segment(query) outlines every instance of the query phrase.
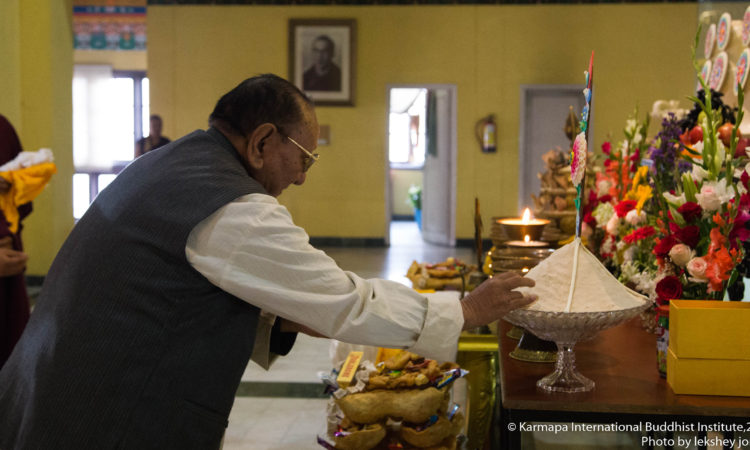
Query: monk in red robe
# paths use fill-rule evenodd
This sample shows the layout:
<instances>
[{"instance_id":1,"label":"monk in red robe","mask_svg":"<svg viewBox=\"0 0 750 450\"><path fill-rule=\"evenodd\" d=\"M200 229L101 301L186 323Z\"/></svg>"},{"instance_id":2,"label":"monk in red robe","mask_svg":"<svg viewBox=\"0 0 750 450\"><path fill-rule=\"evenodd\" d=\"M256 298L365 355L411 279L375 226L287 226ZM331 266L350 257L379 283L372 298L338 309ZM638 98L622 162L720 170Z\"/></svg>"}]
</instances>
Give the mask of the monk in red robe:
<instances>
[{"instance_id":1,"label":"monk in red robe","mask_svg":"<svg viewBox=\"0 0 750 450\"><path fill-rule=\"evenodd\" d=\"M20 337L29 318L30 310L24 274L27 256L23 251L21 239L21 224L15 234L11 232L5 216L0 211L0 369L4 364L13 348ZM5 117L0 114L0 165L12 160L22 151L20 141L14 129ZM32 211L32 203L27 203L17 207L21 221ZM10 184L0 176L0 195L6 194L10 188Z\"/></svg>"}]
</instances>

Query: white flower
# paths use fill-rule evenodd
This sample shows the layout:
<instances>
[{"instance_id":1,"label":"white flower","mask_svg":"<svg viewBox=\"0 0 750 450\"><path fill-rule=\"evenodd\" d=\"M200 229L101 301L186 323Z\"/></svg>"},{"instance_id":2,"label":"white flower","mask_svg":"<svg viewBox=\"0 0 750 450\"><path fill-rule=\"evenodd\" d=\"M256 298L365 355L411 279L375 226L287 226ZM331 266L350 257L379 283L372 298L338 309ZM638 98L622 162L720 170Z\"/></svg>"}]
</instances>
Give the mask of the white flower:
<instances>
[{"instance_id":1,"label":"white flower","mask_svg":"<svg viewBox=\"0 0 750 450\"><path fill-rule=\"evenodd\" d=\"M629 281L635 277L641 272L635 264L631 261L626 261L621 267L621 278L625 281Z\"/></svg>"},{"instance_id":2,"label":"white flower","mask_svg":"<svg viewBox=\"0 0 750 450\"><path fill-rule=\"evenodd\" d=\"M726 157L726 149L722 141L717 134L717 150L716 154L717 158L716 159L721 163L723 163Z\"/></svg>"},{"instance_id":3,"label":"white flower","mask_svg":"<svg viewBox=\"0 0 750 450\"><path fill-rule=\"evenodd\" d=\"M620 223L620 218L615 214L610 217L610 218L606 223L606 224L605 228L608 233L614 236L618 235L617 234Z\"/></svg>"},{"instance_id":4,"label":"white flower","mask_svg":"<svg viewBox=\"0 0 750 450\"><path fill-rule=\"evenodd\" d=\"M629 119L626 121L626 125L625 132L628 134L632 134L635 130L637 123L635 119Z\"/></svg>"},{"instance_id":5,"label":"white flower","mask_svg":"<svg viewBox=\"0 0 750 450\"><path fill-rule=\"evenodd\" d=\"M620 149L622 156L623 160L627 158L629 155L629 144L628 140L625 140L620 143Z\"/></svg>"},{"instance_id":6,"label":"white flower","mask_svg":"<svg viewBox=\"0 0 750 450\"><path fill-rule=\"evenodd\" d=\"M727 203L735 197L735 193L733 185L727 183L727 179L723 177L717 184L718 190L720 195L720 199L722 203Z\"/></svg>"},{"instance_id":7,"label":"white flower","mask_svg":"<svg viewBox=\"0 0 750 450\"><path fill-rule=\"evenodd\" d=\"M661 195L671 204L672 204L678 208L683 205L686 201L685 194L683 193L678 196L675 196L668 192L665 192Z\"/></svg>"},{"instance_id":8,"label":"white flower","mask_svg":"<svg viewBox=\"0 0 750 450\"><path fill-rule=\"evenodd\" d=\"M623 259L625 262L629 262L634 260L636 249L636 247L631 245L631 246L626 249L623 253Z\"/></svg>"},{"instance_id":9,"label":"white flower","mask_svg":"<svg viewBox=\"0 0 750 450\"><path fill-rule=\"evenodd\" d=\"M665 276L664 274L656 274L646 271L642 271L635 274L631 277L631 281L635 283L635 290L649 296L652 301L656 299L655 287L659 280Z\"/></svg>"},{"instance_id":10,"label":"white flower","mask_svg":"<svg viewBox=\"0 0 750 450\"><path fill-rule=\"evenodd\" d=\"M614 240L614 239L607 237L606 237L603 242L601 248L601 253L606 254L611 254L615 251Z\"/></svg>"},{"instance_id":11,"label":"white flower","mask_svg":"<svg viewBox=\"0 0 750 450\"><path fill-rule=\"evenodd\" d=\"M645 211L641 210L639 214L636 208L628 212L625 217L625 221L629 224L635 226L646 222L647 218L647 215Z\"/></svg>"},{"instance_id":12,"label":"white flower","mask_svg":"<svg viewBox=\"0 0 750 450\"><path fill-rule=\"evenodd\" d=\"M734 190L732 186L727 186L726 178L718 181L705 181L701 187L700 193L696 194L696 197L700 206L707 212L712 212L716 211L725 203L726 203L734 197Z\"/></svg>"},{"instance_id":13,"label":"white flower","mask_svg":"<svg viewBox=\"0 0 750 450\"><path fill-rule=\"evenodd\" d=\"M643 138L641 134L637 132L633 138L633 144L637 145L638 144L642 141Z\"/></svg>"},{"instance_id":14,"label":"white flower","mask_svg":"<svg viewBox=\"0 0 750 450\"><path fill-rule=\"evenodd\" d=\"M685 267L691 259L695 256L695 252L688 246L682 243L678 243L671 248L669 252L669 256L674 264L680 267Z\"/></svg>"},{"instance_id":15,"label":"white flower","mask_svg":"<svg viewBox=\"0 0 750 450\"><path fill-rule=\"evenodd\" d=\"M600 179L596 184L596 194L600 197L609 193L609 191L613 184L609 179ZM750 163L747 165L750 166Z\"/></svg>"},{"instance_id":16,"label":"white flower","mask_svg":"<svg viewBox=\"0 0 750 450\"><path fill-rule=\"evenodd\" d=\"M703 155L703 145L704 147L703 141L699 141L694 144L693 145L693 150L700 155ZM701 161L699 157L698 159L694 159L699 165Z\"/></svg>"},{"instance_id":17,"label":"white flower","mask_svg":"<svg viewBox=\"0 0 750 450\"><path fill-rule=\"evenodd\" d=\"M703 167L698 164L693 164L691 174L694 181L700 182L704 180L709 174L709 172L704 169L703 168Z\"/></svg>"},{"instance_id":18,"label":"white flower","mask_svg":"<svg viewBox=\"0 0 750 450\"><path fill-rule=\"evenodd\" d=\"M599 203L592 213L593 217L596 219L598 228L604 228L612 216L615 215L615 209L611 203Z\"/></svg>"},{"instance_id":19,"label":"white flower","mask_svg":"<svg viewBox=\"0 0 750 450\"><path fill-rule=\"evenodd\" d=\"M716 211L720 208L722 203L718 194L715 189L713 183L709 183L707 182L701 187L701 191L696 196L698 203L704 211L708 212L712 212Z\"/></svg>"}]
</instances>

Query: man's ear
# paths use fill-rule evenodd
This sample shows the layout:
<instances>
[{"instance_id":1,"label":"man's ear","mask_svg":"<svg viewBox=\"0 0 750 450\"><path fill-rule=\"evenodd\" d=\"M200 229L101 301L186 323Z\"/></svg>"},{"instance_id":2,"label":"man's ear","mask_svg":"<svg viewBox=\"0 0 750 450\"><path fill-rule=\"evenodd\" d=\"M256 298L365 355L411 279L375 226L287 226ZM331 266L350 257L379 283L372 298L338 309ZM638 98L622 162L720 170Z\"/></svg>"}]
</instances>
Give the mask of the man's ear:
<instances>
[{"instance_id":1,"label":"man's ear","mask_svg":"<svg viewBox=\"0 0 750 450\"><path fill-rule=\"evenodd\" d=\"M247 163L254 169L260 169L263 167L265 154L264 151L265 147L268 143L267 139L272 135L276 128L272 123L264 123L259 126L248 136L247 147L245 151Z\"/></svg>"}]
</instances>

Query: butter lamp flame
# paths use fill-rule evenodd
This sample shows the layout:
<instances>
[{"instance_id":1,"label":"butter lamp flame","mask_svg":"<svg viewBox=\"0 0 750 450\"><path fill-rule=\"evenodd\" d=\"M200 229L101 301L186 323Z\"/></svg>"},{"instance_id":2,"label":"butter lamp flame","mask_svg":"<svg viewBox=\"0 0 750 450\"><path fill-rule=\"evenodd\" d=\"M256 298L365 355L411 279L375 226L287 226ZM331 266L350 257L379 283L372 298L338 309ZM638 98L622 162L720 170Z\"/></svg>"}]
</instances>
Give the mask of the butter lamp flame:
<instances>
[{"instance_id":1,"label":"butter lamp flame","mask_svg":"<svg viewBox=\"0 0 750 450\"><path fill-rule=\"evenodd\" d=\"M498 219L498 221L509 240L538 241L540 240L544 228L550 221L546 219L531 218L531 213L529 208L525 208L521 218L510 218Z\"/></svg>"},{"instance_id":2,"label":"butter lamp flame","mask_svg":"<svg viewBox=\"0 0 750 450\"><path fill-rule=\"evenodd\" d=\"M531 215L529 207L525 208L523 213L521 223L524 224L528 224L530 223Z\"/></svg>"}]
</instances>

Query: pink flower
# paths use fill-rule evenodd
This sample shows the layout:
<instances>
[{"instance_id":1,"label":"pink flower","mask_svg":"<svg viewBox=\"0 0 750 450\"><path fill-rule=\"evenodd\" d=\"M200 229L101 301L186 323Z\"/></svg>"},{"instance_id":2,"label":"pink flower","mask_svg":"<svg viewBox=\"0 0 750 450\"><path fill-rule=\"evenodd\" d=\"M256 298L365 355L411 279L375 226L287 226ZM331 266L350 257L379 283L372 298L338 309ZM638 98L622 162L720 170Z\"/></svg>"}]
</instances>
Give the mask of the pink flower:
<instances>
[{"instance_id":1,"label":"pink flower","mask_svg":"<svg viewBox=\"0 0 750 450\"><path fill-rule=\"evenodd\" d=\"M693 279L690 281L703 282L707 282L706 269L708 268L708 264L706 260L702 257L694 257L687 263L686 268L689 273Z\"/></svg>"},{"instance_id":2,"label":"pink flower","mask_svg":"<svg viewBox=\"0 0 750 450\"><path fill-rule=\"evenodd\" d=\"M582 238L590 239L593 234L593 230L592 228L588 223L584 221L581 226L581 234Z\"/></svg>"},{"instance_id":3,"label":"pink flower","mask_svg":"<svg viewBox=\"0 0 750 450\"><path fill-rule=\"evenodd\" d=\"M631 209L633 210L628 211L625 217L625 221L629 224L635 226L647 222L647 215L645 211L641 210L640 213L635 209Z\"/></svg>"},{"instance_id":4,"label":"pink flower","mask_svg":"<svg viewBox=\"0 0 750 450\"><path fill-rule=\"evenodd\" d=\"M617 214L613 214L609 221L606 224L605 230L611 235L616 236L618 233L618 229L620 225L621 221Z\"/></svg>"},{"instance_id":5,"label":"pink flower","mask_svg":"<svg viewBox=\"0 0 750 450\"><path fill-rule=\"evenodd\" d=\"M694 251L688 246L684 244L680 243L675 245L671 248L669 252L669 256L674 264L680 267L684 267L693 259L694 255Z\"/></svg>"},{"instance_id":6,"label":"pink flower","mask_svg":"<svg viewBox=\"0 0 750 450\"><path fill-rule=\"evenodd\" d=\"M720 197L719 193L716 191L715 187L710 184L706 183L701 187L700 193L696 194L697 199L699 204L703 210L711 212L716 211L720 208L722 203Z\"/></svg>"},{"instance_id":7,"label":"pink flower","mask_svg":"<svg viewBox=\"0 0 750 450\"><path fill-rule=\"evenodd\" d=\"M582 132L576 136L572 150L571 169L571 175L573 184L575 187L579 186L584 177L586 166L587 144L585 134L586 133Z\"/></svg>"}]
</instances>

